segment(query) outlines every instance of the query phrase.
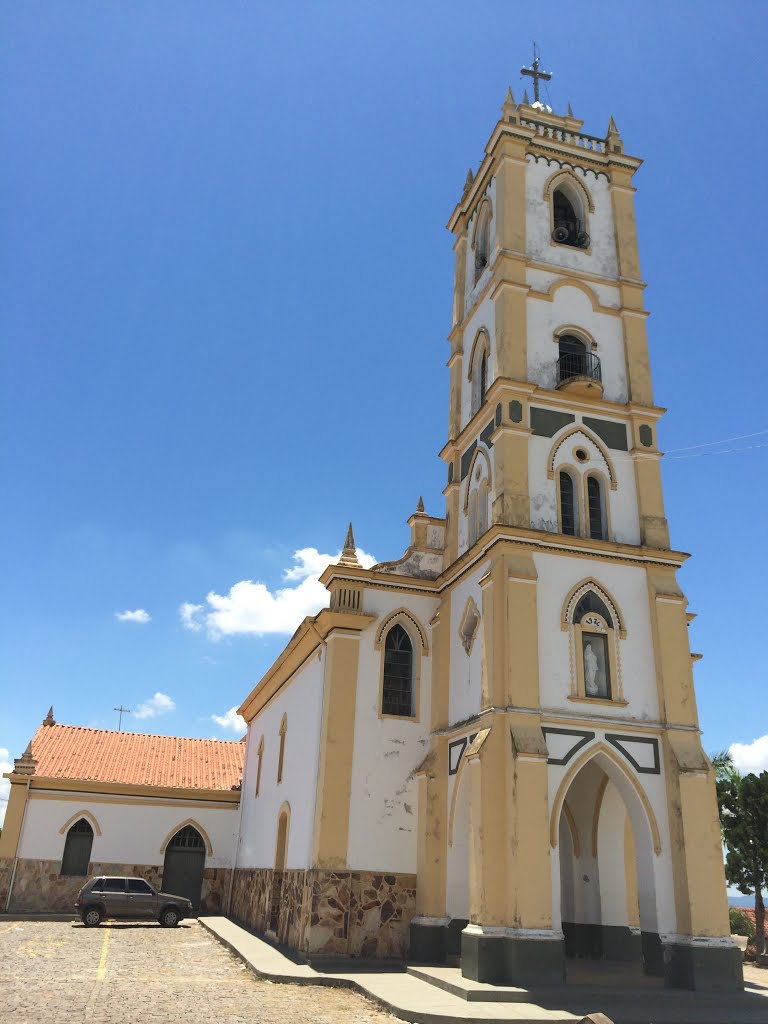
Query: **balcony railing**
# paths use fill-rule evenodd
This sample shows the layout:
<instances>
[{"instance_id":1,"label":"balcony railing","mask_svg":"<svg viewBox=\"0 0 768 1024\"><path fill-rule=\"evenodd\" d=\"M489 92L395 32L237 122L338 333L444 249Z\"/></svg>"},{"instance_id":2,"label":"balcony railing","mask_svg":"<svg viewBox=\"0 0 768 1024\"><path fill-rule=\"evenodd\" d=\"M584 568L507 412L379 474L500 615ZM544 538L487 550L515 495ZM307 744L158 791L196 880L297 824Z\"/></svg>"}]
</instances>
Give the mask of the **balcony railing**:
<instances>
[{"instance_id":1,"label":"balcony railing","mask_svg":"<svg viewBox=\"0 0 768 1024\"><path fill-rule=\"evenodd\" d=\"M601 365L599 357L589 352L579 353L564 353L559 357L557 367L557 382L559 386L568 381L576 378L593 380L602 383Z\"/></svg>"}]
</instances>

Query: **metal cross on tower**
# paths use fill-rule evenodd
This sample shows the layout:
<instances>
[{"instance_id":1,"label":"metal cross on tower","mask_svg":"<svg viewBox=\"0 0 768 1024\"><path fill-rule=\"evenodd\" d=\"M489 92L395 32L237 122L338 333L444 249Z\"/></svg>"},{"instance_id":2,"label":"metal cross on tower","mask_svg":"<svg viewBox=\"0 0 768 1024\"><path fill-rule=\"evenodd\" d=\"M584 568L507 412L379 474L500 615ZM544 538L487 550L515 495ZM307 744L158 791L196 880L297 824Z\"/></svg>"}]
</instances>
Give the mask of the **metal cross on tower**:
<instances>
[{"instance_id":1,"label":"metal cross on tower","mask_svg":"<svg viewBox=\"0 0 768 1024\"><path fill-rule=\"evenodd\" d=\"M534 44L534 57L531 68L521 67L521 75L533 78L534 88L534 102L539 102L540 98L539 93L539 80L548 81L552 79L552 74L548 72L539 70L540 64L540 60L535 42Z\"/></svg>"}]
</instances>

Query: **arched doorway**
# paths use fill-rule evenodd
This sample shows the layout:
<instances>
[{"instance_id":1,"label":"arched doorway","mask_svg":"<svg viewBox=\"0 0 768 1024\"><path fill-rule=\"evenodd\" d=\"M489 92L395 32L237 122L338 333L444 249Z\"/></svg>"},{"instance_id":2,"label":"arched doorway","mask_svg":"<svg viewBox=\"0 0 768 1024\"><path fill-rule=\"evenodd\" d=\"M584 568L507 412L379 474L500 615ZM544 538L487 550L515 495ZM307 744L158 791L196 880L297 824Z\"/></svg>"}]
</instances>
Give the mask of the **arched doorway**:
<instances>
[{"instance_id":1,"label":"arched doorway","mask_svg":"<svg viewBox=\"0 0 768 1024\"><path fill-rule=\"evenodd\" d=\"M642 963L646 973L659 974L662 968L659 952L654 874L654 852L658 847L658 834L636 781L605 751L598 751L584 762L572 777L558 807L557 836L561 920L567 957Z\"/></svg>"},{"instance_id":2,"label":"arched doorway","mask_svg":"<svg viewBox=\"0 0 768 1024\"><path fill-rule=\"evenodd\" d=\"M191 900L194 909L199 909L202 884L206 853L206 844L199 831L192 824L187 824L177 831L166 847L163 874L162 888L165 893L186 897Z\"/></svg>"}]
</instances>

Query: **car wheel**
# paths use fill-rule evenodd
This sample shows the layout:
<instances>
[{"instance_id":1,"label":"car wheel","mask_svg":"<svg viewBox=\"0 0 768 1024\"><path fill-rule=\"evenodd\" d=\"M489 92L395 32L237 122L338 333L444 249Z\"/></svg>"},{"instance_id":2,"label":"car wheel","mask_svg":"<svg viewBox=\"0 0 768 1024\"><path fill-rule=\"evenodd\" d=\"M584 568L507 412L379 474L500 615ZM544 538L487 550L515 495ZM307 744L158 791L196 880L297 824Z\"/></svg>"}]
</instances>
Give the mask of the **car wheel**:
<instances>
[{"instance_id":1,"label":"car wheel","mask_svg":"<svg viewBox=\"0 0 768 1024\"><path fill-rule=\"evenodd\" d=\"M159 920L162 927L175 927L179 922L179 911L175 908L167 908L162 911Z\"/></svg>"},{"instance_id":2,"label":"car wheel","mask_svg":"<svg viewBox=\"0 0 768 1024\"><path fill-rule=\"evenodd\" d=\"M102 911L97 907L89 907L83 912L82 917L83 924L87 927L95 927L99 925L102 919Z\"/></svg>"}]
</instances>

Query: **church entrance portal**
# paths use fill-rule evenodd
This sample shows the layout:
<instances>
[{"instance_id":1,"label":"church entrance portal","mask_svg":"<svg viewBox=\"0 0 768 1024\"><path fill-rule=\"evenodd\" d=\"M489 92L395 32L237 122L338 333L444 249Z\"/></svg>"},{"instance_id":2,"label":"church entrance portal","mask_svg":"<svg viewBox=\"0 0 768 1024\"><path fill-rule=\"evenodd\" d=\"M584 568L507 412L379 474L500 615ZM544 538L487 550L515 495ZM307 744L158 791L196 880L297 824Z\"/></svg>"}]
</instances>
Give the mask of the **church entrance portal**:
<instances>
[{"instance_id":1,"label":"church entrance portal","mask_svg":"<svg viewBox=\"0 0 768 1024\"><path fill-rule=\"evenodd\" d=\"M205 842L199 832L191 825L186 825L177 832L166 848L162 887L164 892L185 897L191 900L194 909L199 909L206 852Z\"/></svg>"},{"instance_id":2,"label":"church entrance portal","mask_svg":"<svg viewBox=\"0 0 768 1024\"><path fill-rule=\"evenodd\" d=\"M560 909L566 957L643 963L646 974L662 974L661 951L657 931L653 860L653 839L643 802L632 782L611 758L600 752L582 766L570 782L560 810L557 850L560 876Z\"/></svg>"}]
</instances>

